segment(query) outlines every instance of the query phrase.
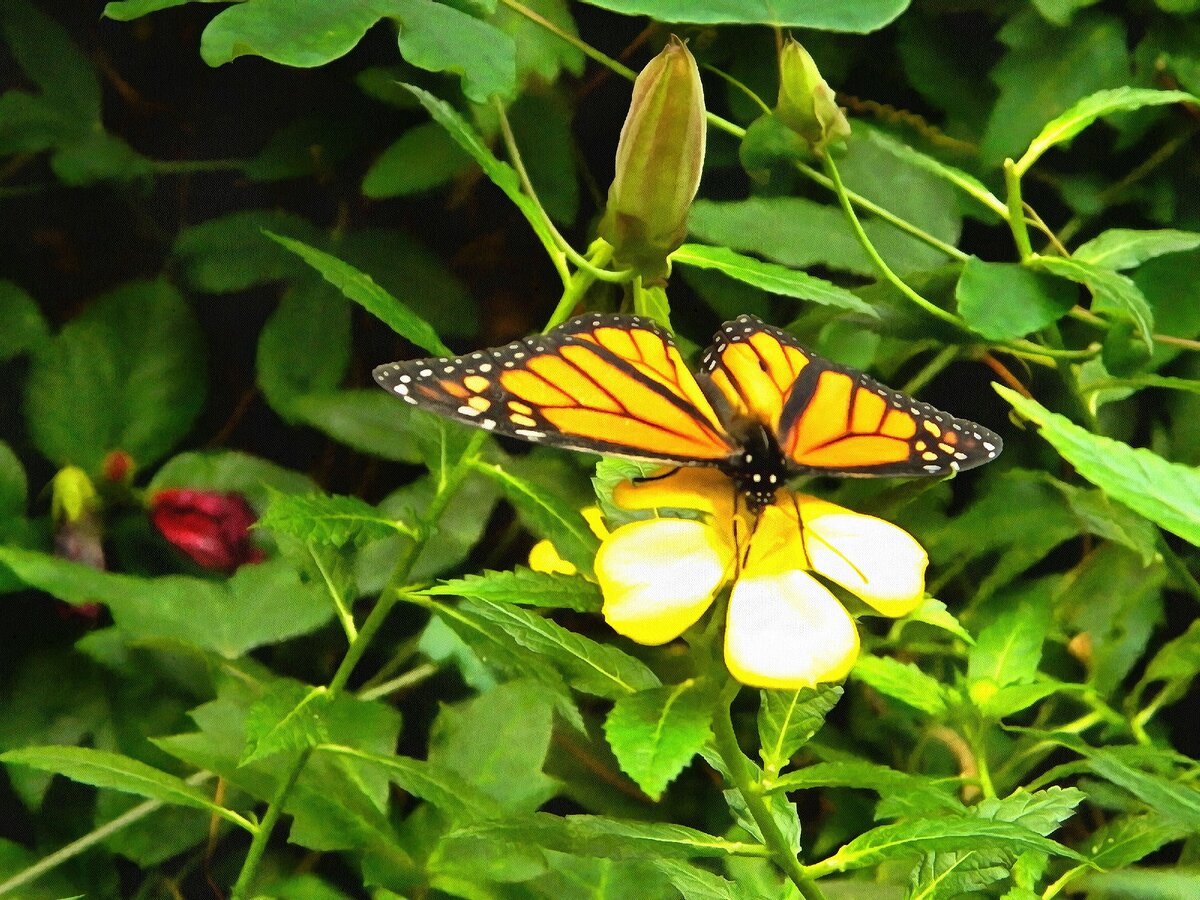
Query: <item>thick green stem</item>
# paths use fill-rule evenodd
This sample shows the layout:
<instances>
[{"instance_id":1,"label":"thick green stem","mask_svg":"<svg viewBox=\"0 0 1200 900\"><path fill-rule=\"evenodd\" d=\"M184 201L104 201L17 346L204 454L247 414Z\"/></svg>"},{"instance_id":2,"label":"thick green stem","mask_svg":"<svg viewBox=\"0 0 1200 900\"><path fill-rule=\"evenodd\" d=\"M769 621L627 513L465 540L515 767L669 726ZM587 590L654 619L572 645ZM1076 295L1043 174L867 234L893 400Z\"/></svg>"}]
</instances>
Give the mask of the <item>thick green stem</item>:
<instances>
[{"instance_id":1,"label":"thick green stem","mask_svg":"<svg viewBox=\"0 0 1200 900\"><path fill-rule=\"evenodd\" d=\"M1025 217L1021 186L1021 175L1012 159L1005 159L1004 170L1007 195L1006 197L1008 214L1007 220L1022 263L1028 260L1034 255Z\"/></svg>"},{"instance_id":2,"label":"thick green stem","mask_svg":"<svg viewBox=\"0 0 1200 900\"><path fill-rule=\"evenodd\" d=\"M255 834L238 878L232 889L231 900L243 900L247 897L273 829L281 814L286 801L313 749L306 748L297 755L268 806L258 830Z\"/></svg>"},{"instance_id":3,"label":"thick green stem","mask_svg":"<svg viewBox=\"0 0 1200 900\"><path fill-rule=\"evenodd\" d=\"M761 785L752 779L737 741L731 717L731 705L741 686L732 681L722 693L714 710L713 725L715 745L738 790L761 833L774 861L785 873L805 900L825 900L823 892L806 874L803 866L784 837L765 803Z\"/></svg>"},{"instance_id":4,"label":"thick green stem","mask_svg":"<svg viewBox=\"0 0 1200 900\"><path fill-rule=\"evenodd\" d=\"M573 275L544 330L548 330L566 321L570 316L573 309L596 279L593 272L607 263L612 257L613 247L601 239L597 239L589 249L588 260L591 265L587 268L582 268Z\"/></svg>"}]
</instances>

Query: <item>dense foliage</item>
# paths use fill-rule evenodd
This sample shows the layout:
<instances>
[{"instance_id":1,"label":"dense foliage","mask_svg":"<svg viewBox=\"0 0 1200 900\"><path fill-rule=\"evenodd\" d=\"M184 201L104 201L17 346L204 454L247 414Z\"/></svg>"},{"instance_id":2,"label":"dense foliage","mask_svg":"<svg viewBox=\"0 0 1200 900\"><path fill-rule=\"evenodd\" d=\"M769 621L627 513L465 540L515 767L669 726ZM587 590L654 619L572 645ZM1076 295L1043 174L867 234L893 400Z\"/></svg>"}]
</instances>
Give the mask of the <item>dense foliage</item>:
<instances>
[{"instance_id":1,"label":"dense foliage","mask_svg":"<svg viewBox=\"0 0 1200 900\"><path fill-rule=\"evenodd\" d=\"M0 218L0 367L0 585L5 609L0 681L0 897L614 897L1200 897L1200 741L1191 689L1200 664L1200 167L1200 5L1193 0L1004 2L620 0L249 0L228 6L185 0L122 0L101 6L6 0L0 6ZM685 354L703 346L720 321L753 312L825 355L1002 434L1000 460L950 480L810 480L804 490L903 527L928 550L927 597L902 619L883 619L850 597L863 648L845 683L759 692L729 680L719 656L720 604L680 641L640 647L606 626L595 572L597 503L610 530L623 520L612 494L630 466L501 440L409 407L370 383L375 364L503 344L582 310L634 310L672 327ZM686 212L687 241L665 260L628 252L645 277L632 282L597 233L618 242L609 185L632 78L676 34L700 63L709 126L698 197ZM780 92L789 34L812 53Z\"/></svg>"}]
</instances>

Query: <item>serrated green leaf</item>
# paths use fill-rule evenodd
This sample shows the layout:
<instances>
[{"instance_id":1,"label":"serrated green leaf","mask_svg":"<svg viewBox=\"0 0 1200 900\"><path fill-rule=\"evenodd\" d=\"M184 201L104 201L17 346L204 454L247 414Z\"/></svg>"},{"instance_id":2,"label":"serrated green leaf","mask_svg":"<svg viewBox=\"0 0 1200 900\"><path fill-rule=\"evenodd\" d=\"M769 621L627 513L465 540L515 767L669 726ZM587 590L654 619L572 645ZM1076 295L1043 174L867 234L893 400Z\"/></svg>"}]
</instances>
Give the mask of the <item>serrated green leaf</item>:
<instances>
[{"instance_id":1,"label":"serrated green leaf","mask_svg":"<svg viewBox=\"0 0 1200 900\"><path fill-rule=\"evenodd\" d=\"M0 362L6 362L36 345L47 333L47 325L34 299L25 291L13 282L0 279L0 320L5 324L0 333Z\"/></svg>"},{"instance_id":2,"label":"serrated green leaf","mask_svg":"<svg viewBox=\"0 0 1200 900\"><path fill-rule=\"evenodd\" d=\"M172 775L121 754L81 747L57 746L22 747L0 754L0 762L27 766L55 773L83 783L159 800L167 804L186 806L212 813L252 833L257 827L242 816L211 801L203 792Z\"/></svg>"},{"instance_id":3,"label":"serrated green leaf","mask_svg":"<svg viewBox=\"0 0 1200 900\"><path fill-rule=\"evenodd\" d=\"M1136 862L1166 844L1182 838L1188 833L1188 828L1168 820L1156 813L1149 813L1144 815L1122 816L1103 825L1092 834L1084 847L1084 851L1095 865L1105 868L1118 868Z\"/></svg>"},{"instance_id":4,"label":"serrated green leaf","mask_svg":"<svg viewBox=\"0 0 1200 900\"><path fill-rule=\"evenodd\" d=\"M1051 412L1035 401L1002 386L995 386L996 390L1023 416L1040 426L1040 433L1081 475L1111 496L1162 527L1194 544L1200 545L1200 476L1194 468L1171 463L1147 449L1133 447L1106 437L1092 434L1060 415Z\"/></svg>"},{"instance_id":5,"label":"serrated green leaf","mask_svg":"<svg viewBox=\"0 0 1200 900\"><path fill-rule=\"evenodd\" d=\"M1092 310L1099 312L1119 313L1134 323L1149 351L1153 353L1154 313L1142 292L1132 279L1113 271L1072 258L1038 256L1034 263L1039 268L1054 275L1086 286L1093 294Z\"/></svg>"},{"instance_id":6,"label":"serrated green leaf","mask_svg":"<svg viewBox=\"0 0 1200 900\"><path fill-rule=\"evenodd\" d=\"M655 801L660 799L664 790L712 736L711 723L715 694L704 683L690 679L679 684L638 691L618 698L605 721L605 735L623 770Z\"/></svg>"},{"instance_id":7,"label":"serrated green leaf","mask_svg":"<svg viewBox=\"0 0 1200 900\"><path fill-rule=\"evenodd\" d=\"M923 672L914 664L900 662L892 658L864 655L859 657L850 676L863 682L875 690L904 704L933 716L942 715L946 710L945 690L940 682Z\"/></svg>"},{"instance_id":8,"label":"serrated green leaf","mask_svg":"<svg viewBox=\"0 0 1200 900\"><path fill-rule=\"evenodd\" d=\"M311 687L288 681L280 681L268 687L248 710L246 718L246 745L239 762L242 766L278 753L304 750L329 739L322 718L323 711L329 706L333 699L326 688L321 686Z\"/></svg>"},{"instance_id":9,"label":"serrated green leaf","mask_svg":"<svg viewBox=\"0 0 1200 900\"><path fill-rule=\"evenodd\" d=\"M735 880L728 880L699 867L677 859L658 859L653 861L654 867L666 875L685 900L766 900L766 896L750 886Z\"/></svg>"},{"instance_id":10,"label":"serrated green leaf","mask_svg":"<svg viewBox=\"0 0 1200 900\"><path fill-rule=\"evenodd\" d=\"M122 448L141 466L156 462L188 432L203 405L207 388L204 340L191 309L173 286L160 282L131 282L98 299L52 339L40 342L32 356L25 397L26 420L37 449L56 464L74 464L95 472L109 451Z\"/></svg>"},{"instance_id":11,"label":"serrated green leaf","mask_svg":"<svg viewBox=\"0 0 1200 900\"><path fill-rule=\"evenodd\" d=\"M500 629L525 650L553 663L577 690L600 697L615 698L658 686L660 682L651 670L638 660L613 646L599 643L562 627L521 607L480 598L464 598L459 608L460 613L466 613L493 629ZM452 620L453 614L445 610Z\"/></svg>"},{"instance_id":12,"label":"serrated green leaf","mask_svg":"<svg viewBox=\"0 0 1200 900\"><path fill-rule=\"evenodd\" d=\"M906 616L898 623L901 627L909 623L922 623L946 631L970 645L975 644L975 639L965 628L954 615L949 612L945 604L941 601L931 597L926 597L918 608Z\"/></svg>"},{"instance_id":13,"label":"serrated green leaf","mask_svg":"<svg viewBox=\"0 0 1200 900\"><path fill-rule=\"evenodd\" d=\"M426 589L422 593L435 596L459 596L479 598L496 602L548 608L563 608L583 612L599 612L603 599L596 583L578 576L539 572L518 565L513 571L486 571L479 575L470 574L461 579L450 580Z\"/></svg>"},{"instance_id":14,"label":"serrated green leaf","mask_svg":"<svg viewBox=\"0 0 1200 900\"><path fill-rule=\"evenodd\" d=\"M820 869L830 871L849 871L928 851L948 850L958 852L978 848L987 850L1002 842L1011 851L1031 850L1078 861L1083 859L1078 853L1029 829L1015 823L967 817L949 816L880 826L860 835L841 848L830 858L818 864Z\"/></svg>"},{"instance_id":15,"label":"serrated green leaf","mask_svg":"<svg viewBox=\"0 0 1200 900\"><path fill-rule=\"evenodd\" d=\"M1099 118L1118 112L1127 111L1149 106L1180 103L1197 103L1197 98L1184 91L1164 91L1123 86L1115 88L1097 91L1083 98L1045 125L1016 164L1017 173L1024 174L1045 151L1058 144L1068 141Z\"/></svg>"},{"instance_id":16,"label":"serrated green leaf","mask_svg":"<svg viewBox=\"0 0 1200 900\"><path fill-rule=\"evenodd\" d=\"M589 575L592 571L596 552L599 546L599 539L593 534L579 510L565 503L556 495L529 481L517 477L501 466L479 463L474 467L490 478L499 486L525 522L537 536L551 540L560 556L574 565L581 572Z\"/></svg>"},{"instance_id":17,"label":"serrated green leaf","mask_svg":"<svg viewBox=\"0 0 1200 900\"><path fill-rule=\"evenodd\" d=\"M1085 263L1116 271L1134 268L1149 259L1162 255L1190 250L1200 246L1200 233L1170 229L1144 230L1113 228L1082 244L1072 254L1072 258Z\"/></svg>"},{"instance_id":18,"label":"serrated green leaf","mask_svg":"<svg viewBox=\"0 0 1200 900\"><path fill-rule=\"evenodd\" d=\"M939 810L965 812L965 807L951 792L956 786L956 780L944 779L940 781L924 776L911 774L863 760L847 759L837 761L821 762L784 774L770 784L770 791L786 791L839 787L872 790L887 800L902 796L914 798L913 802L919 802L926 811Z\"/></svg>"},{"instance_id":19,"label":"serrated green leaf","mask_svg":"<svg viewBox=\"0 0 1200 900\"><path fill-rule=\"evenodd\" d=\"M546 813L536 813L530 816L514 817L507 821L467 827L450 833L446 839L487 836L521 842L529 842L544 848L582 856L618 859L723 857L741 852L757 853L760 845L723 839L682 825L627 821L607 817L583 815L556 816Z\"/></svg>"},{"instance_id":20,"label":"serrated green leaf","mask_svg":"<svg viewBox=\"0 0 1200 900\"><path fill-rule=\"evenodd\" d=\"M1022 788L1005 798L985 798L972 808L972 814L982 819L1012 822L1044 836L1049 836L1074 814L1076 808L1085 798L1085 793L1075 788L1053 786L1044 790L1029 792Z\"/></svg>"},{"instance_id":21,"label":"serrated green leaf","mask_svg":"<svg viewBox=\"0 0 1200 900\"><path fill-rule=\"evenodd\" d=\"M763 261L736 252L728 248L686 243L669 256L672 262L703 269L715 270L737 280L774 294L808 300L819 304L858 312L878 319L876 311L853 293L826 280L773 263Z\"/></svg>"},{"instance_id":22,"label":"serrated green leaf","mask_svg":"<svg viewBox=\"0 0 1200 900\"><path fill-rule=\"evenodd\" d=\"M1051 624L1051 608L1048 597L1039 593L1025 597L1023 602L1005 609L988 625L981 630L968 656L967 678L973 682L985 682L996 687L1032 680L1037 673L1043 645Z\"/></svg>"},{"instance_id":23,"label":"serrated green leaf","mask_svg":"<svg viewBox=\"0 0 1200 900\"><path fill-rule=\"evenodd\" d=\"M358 303L406 339L435 355L443 356L453 355L428 324L404 304L384 290L369 276L332 255L299 241L268 231L267 236L294 253L315 269L330 283L350 299Z\"/></svg>"},{"instance_id":24,"label":"serrated green leaf","mask_svg":"<svg viewBox=\"0 0 1200 900\"><path fill-rule=\"evenodd\" d=\"M767 778L775 778L800 748L810 740L824 724L825 718L841 698L844 691L840 685L821 685L815 688L803 688L795 691L777 690L761 690L757 722L761 757Z\"/></svg>"},{"instance_id":25,"label":"serrated green leaf","mask_svg":"<svg viewBox=\"0 0 1200 900\"><path fill-rule=\"evenodd\" d=\"M476 788L457 772L434 763L403 756L388 756L338 744L320 744L317 752L345 756L380 771L400 789L431 804L461 822L500 817L503 809L486 793Z\"/></svg>"},{"instance_id":26,"label":"serrated green leaf","mask_svg":"<svg viewBox=\"0 0 1200 900\"><path fill-rule=\"evenodd\" d=\"M908 6L909 0L861 0L852 4L832 5L815 0L783 0L779 3L760 0L730 4L714 0L691 2L687 0L587 0L592 4L627 16L648 16L662 21L701 24L768 24L773 26L807 28L830 31L869 32L887 25Z\"/></svg>"},{"instance_id":27,"label":"serrated green leaf","mask_svg":"<svg viewBox=\"0 0 1200 900\"><path fill-rule=\"evenodd\" d=\"M307 495L276 494L257 526L295 537L302 541L319 543L342 547L349 543L362 544L369 540L387 537L397 532L413 536L413 529L403 522L381 515L377 509L358 498L352 496L311 494Z\"/></svg>"},{"instance_id":28,"label":"serrated green leaf","mask_svg":"<svg viewBox=\"0 0 1200 900\"><path fill-rule=\"evenodd\" d=\"M1036 331L1056 321L1067 313L1076 302L1076 291L1060 281L1018 264L984 262L972 256L964 265L955 290L959 312L973 330L990 340L1006 340Z\"/></svg>"}]
</instances>

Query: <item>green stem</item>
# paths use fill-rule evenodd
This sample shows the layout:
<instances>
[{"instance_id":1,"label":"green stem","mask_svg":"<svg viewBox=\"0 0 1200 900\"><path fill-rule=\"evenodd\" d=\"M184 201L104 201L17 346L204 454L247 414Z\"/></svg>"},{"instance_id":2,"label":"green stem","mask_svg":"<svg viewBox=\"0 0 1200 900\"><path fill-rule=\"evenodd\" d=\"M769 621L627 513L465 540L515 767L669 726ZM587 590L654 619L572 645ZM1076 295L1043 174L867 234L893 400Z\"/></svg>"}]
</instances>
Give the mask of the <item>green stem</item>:
<instances>
[{"instance_id":1,"label":"green stem","mask_svg":"<svg viewBox=\"0 0 1200 900\"><path fill-rule=\"evenodd\" d=\"M1021 186L1021 175L1013 160L1009 158L1004 161L1004 172L1007 195L1006 200L1008 213L1007 219L1022 263L1033 256L1033 251L1025 217Z\"/></svg>"},{"instance_id":2,"label":"green stem","mask_svg":"<svg viewBox=\"0 0 1200 900\"><path fill-rule=\"evenodd\" d=\"M613 247L601 239L597 239L589 249L588 261L592 264L587 268L582 268L573 275L544 330L548 330L566 321L577 304L595 280L591 271L606 264L612 257Z\"/></svg>"},{"instance_id":3,"label":"green stem","mask_svg":"<svg viewBox=\"0 0 1200 900\"><path fill-rule=\"evenodd\" d=\"M487 432L481 430L474 433L460 457L440 483L434 498L426 511L423 536L410 541L402 551L377 602L348 648L328 687L330 696L335 697L344 689L354 668L399 598L397 588L404 583L442 515L470 469L470 465L487 438ZM312 748L307 748L294 759L276 793L269 803L258 831L254 836L231 895L231 900L244 900L254 880L269 838L295 783L312 752Z\"/></svg>"},{"instance_id":4,"label":"green stem","mask_svg":"<svg viewBox=\"0 0 1200 900\"><path fill-rule=\"evenodd\" d=\"M763 799L762 786L752 778L745 764L745 759L738 744L731 717L731 706L741 686L731 679L718 701L714 710L713 725L715 745L750 813L759 829L775 863L783 870L805 900L825 900L823 892L805 873L804 868L779 829Z\"/></svg>"},{"instance_id":5,"label":"green stem","mask_svg":"<svg viewBox=\"0 0 1200 900\"><path fill-rule=\"evenodd\" d=\"M983 745L983 736L980 732L972 736L970 747L975 762L980 790L985 798L991 799L996 797L996 791L992 779L985 749Z\"/></svg>"},{"instance_id":6,"label":"green stem","mask_svg":"<svg viewBox=\"0 0 1200 900\"><path fill-rule=\"evenodd\" d=\"M357 693L358 699L366 701L374 700L400 690L416 685L439 672L441 667L433 663L422 663L410 670L394 678Z\"/></svg>"},{"instance_id":7,"label":"green stem","mask_svg":"<svg viewBox=\"0 0 1200 900\"><path fill-rule=\"evenodd\" d=\"M838 169L831 156L827 153L823 158L824 165L848 221L861 246L884 278L912 302L931 315L960 328L965 328L964 323L956 316L936 306L914 290L898 276L882 258L866 234L854 210L841 179Z\"/></svg>"},{"instance_id":8,"label":"green stem","mask_svg":"<svg viewBox=\"0 0 1200 900\"><path fill-rule=\"evenodd\" d=\"M322 576L334 605L336 614L349 642L353 643L357 636L357 630L352 613L341 593L337 588L311 542L306 545L313 562Z\"/></svg>"},{"instance_id":9,"label":"green stem","mask_svg":"<svg viewBox=\"0 0 1200 900\"><path fill-rule=\"evenodd\" d=\"M916 394L954 360L958 353L960 348L954 345L950 345L945 347L938 353L915 375L902 387L901 392L911 396Z\"/></svg>"},{"instance_id":10,"label":"green stem","mask_svg":"<svg viewBox=\"0 0 1200 900\"><path fill-rule=\"evenodd\" d=\"M232 888L231 900L242 900L249 895L249 889L256 876L258 867L274 828L283 810L284 805L302 770L312 752L312 748L305 748L297 756L268 806L258 830L253 838L237 880Z\"/></svg>"}]
</instances>

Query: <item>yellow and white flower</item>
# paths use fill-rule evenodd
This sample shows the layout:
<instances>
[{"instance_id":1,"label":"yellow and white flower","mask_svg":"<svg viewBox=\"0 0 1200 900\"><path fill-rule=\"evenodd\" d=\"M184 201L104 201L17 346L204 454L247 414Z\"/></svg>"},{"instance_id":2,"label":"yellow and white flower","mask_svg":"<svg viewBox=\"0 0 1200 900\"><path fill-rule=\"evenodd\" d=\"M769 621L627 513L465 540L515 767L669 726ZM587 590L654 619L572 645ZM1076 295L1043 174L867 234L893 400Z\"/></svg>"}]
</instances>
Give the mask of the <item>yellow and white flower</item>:
<instances>
[{"instance_id":1,"label":"yellow and white flower","mask_svg":"<svg viewBox=\"0 0 1200 900\"><path fill-rule=\"evenodd\" d=\"M809 573L816 573L850 591L883 616L902 617L922 601L927 554L909 534L892 524L786 488L754 519L735 498L728 479L713 469L683 469L665 479L618 485L613 500L626 509L696 510L705 514L701 520L663 517L627 523L605 537L595 560L595 572L604 596L603 615L614 630L638 642L655 646L673 640L699 619L725 585L732 584L726 619L725 660L732 675L745 684L758 687L793 689L844 679L858 656L859 640L854 620L829 589Z\"/></svg>"}]
</instances>

